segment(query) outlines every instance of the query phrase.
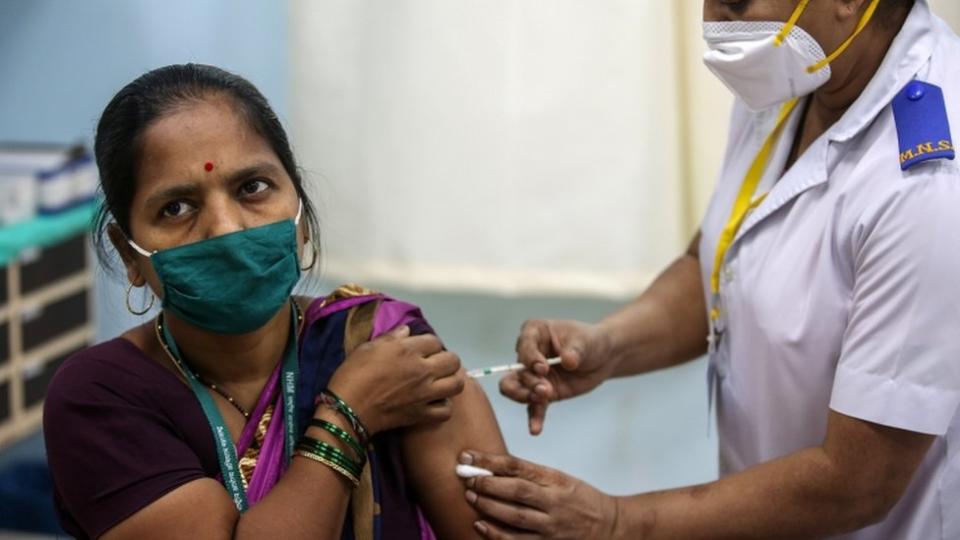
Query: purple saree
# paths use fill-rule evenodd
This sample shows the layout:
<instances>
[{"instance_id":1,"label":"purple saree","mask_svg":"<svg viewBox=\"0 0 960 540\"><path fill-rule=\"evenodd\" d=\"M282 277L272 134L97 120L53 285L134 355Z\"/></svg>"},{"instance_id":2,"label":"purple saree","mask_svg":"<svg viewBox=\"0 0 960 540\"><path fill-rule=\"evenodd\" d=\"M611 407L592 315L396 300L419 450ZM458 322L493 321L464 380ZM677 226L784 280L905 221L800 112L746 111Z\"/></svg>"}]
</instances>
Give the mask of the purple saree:
<instances>
[{"instance_id":1,"label":"purple saree","mask_svg":"<svg viewBox=\"0 0 960 540\"><path fill-rule=\"evenodd\" d=\"M413 334L431 333L432 329L416 306L355 286L344 286L325 298L314 301L306 310L299 340L300 377L297 392L297 416L300 432L304 431L314 409L314 397L324 388L334 372L354 348L401 325L409 325ZM368 451L369 457L358 488L353 493L342 536L343 540L379 540L386 539L435 540L432 529L413 499L412 488L406 483L400 452L400 432L386 432L373 437ZM237 450L250 504L254 505L265 496L281 477L285 469L282 396L279 389L280 369L279 365L268 382L237 444Z\"/></svg>"}]
</instances>

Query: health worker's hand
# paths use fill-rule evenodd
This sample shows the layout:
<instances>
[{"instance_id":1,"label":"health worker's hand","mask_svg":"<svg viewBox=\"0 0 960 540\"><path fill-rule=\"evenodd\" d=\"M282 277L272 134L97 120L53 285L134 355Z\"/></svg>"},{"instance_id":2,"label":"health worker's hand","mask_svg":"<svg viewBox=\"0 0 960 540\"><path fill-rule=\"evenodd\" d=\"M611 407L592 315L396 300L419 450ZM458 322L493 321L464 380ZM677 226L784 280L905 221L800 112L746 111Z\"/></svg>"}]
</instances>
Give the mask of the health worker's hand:
<instances>
[{"instance_id":1,"label":"health worker's hand","mask_svg":"<svg viewBox=\"0 0 960 540\"><path fill-rule=\"evenodd\" d=\"M470 450L461 455L460 462L490 470L494 476L481 476L465 480L467 501L484 517L473 525L475 530L485 538L496 540L528 540L541 539L562 540L611 539L617 526L618 504L617 499L559 471L505 455L493 455Z\"/></svg>"},{"instance_id":2,"label":"health worker's hand","mask_svg":"<svg viewBox=\"0 0 960 540\"><path fill-rule=\"evenodd\" d=\"M456 354L444 350L441 341L434 335L411 336L408 326L402 326L356 348L345 360L332 377L328 387L351 407L372 435L381 431L423 423L445 421L451 417L452 407L450 399L463 391L466 381L466 375Z\"/></svg>"},{"instance_id":3,"label":"health worker's hand","mask_svg":"<svg viewBox=\"0 0 960 540\"><path fill-rule=\"evenodd\" d=\"M528 405L529 430L533 436L542 433L547 407L551 402L566 399L587 393L597 387L613 373L617 363L612 361L610 340L604 329L598 325L569 320L534 320L524 323L516 345L518 361L526 365L528 369L512 372L500 380L500 392L509 399ZM547 358L561 357L562 364L550 367L547 363Z\"/></svg>"}]
</instances>

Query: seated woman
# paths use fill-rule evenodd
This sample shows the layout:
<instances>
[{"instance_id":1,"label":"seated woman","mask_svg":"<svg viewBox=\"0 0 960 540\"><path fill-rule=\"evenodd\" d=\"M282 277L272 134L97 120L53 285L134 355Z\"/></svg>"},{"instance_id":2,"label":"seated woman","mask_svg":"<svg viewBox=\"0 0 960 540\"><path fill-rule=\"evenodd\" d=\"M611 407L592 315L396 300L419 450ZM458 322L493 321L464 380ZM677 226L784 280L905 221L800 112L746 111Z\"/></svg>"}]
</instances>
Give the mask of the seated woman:
<instances>
[{"instance_id":1,"label":"seated woman","mask_svg":"<svg viewBox=\"0 0 960 540\"><path fill-rule=\"evenodd\" d=\"M416 307L352 285L316 301L290 297L302 271L316 263L317 222L283 129L264 97L246 80L214 67L188 64L164 67L143 75L122 89L107 106L97 128L95 150L105 200L95 236L102 253L106 232L122 259L129 282L127 308L145 314L157 296L163 308L157 318L69 358L51 382L44 415L44 434L63 528L78 538L240 538L411 539L476 537L471 525L476 518L454 473L458 453L467 446L502 453L505 447L488 402L480 387L466 378L456 355L445 351ZM147 285L151 300L132 306L130 290Z\"/></svg>"}]
</instances>

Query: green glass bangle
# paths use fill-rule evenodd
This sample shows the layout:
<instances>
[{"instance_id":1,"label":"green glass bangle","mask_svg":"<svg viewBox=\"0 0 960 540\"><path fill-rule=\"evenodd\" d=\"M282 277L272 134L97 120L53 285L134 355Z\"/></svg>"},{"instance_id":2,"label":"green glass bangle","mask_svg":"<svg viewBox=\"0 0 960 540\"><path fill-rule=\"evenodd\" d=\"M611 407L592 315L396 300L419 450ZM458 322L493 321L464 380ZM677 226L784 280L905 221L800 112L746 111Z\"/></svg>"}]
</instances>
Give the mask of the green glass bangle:
<instances>
[{"instance_id":1,"label":"green glass bangle","mask_svg":"<svg viewBox=\"0 0 960 540\"><path fill-rule=\"evenodd\" d=\"M332 444L314 438L307 435L303 435L298 442L301 444L305 444L313 447L320 448L325 450L342 456L345 458L350 459L350 458L344 451ZM355 460L351 459L351 461L362 462L366 462L366 456L364 453Z\"/></svg>"},{"instance_id":2,"label":"green glass bangle","mask_svg":"<svg viewBox=\"0 0 960 540\"><path fill-rule=\"evenodd\" d=\"M324 389L317 398L317 401L326 405L337 411L347 419L356 433L361 444L365 445L369 439L369 433L359 417L347 403L329 389Z\"/></svg>"},{"instance_id":3,"label":"green glass bangle","mask_svg":"<svg viewBox=\"0 0 960 540\"><path fill-rule=\"evenodd\" d=\"M356 463L348 459L343 458L334 454L322 451L318 451L317 449L307 445L299 445L296 450L312 453L311 454L326 458L334 462L348 470L353 474L359 476L362 471L362 469L358 467Z\"/></svg>"},{"instance_id":4,"label":"green glass bangle","mask_svg":"<svg viewBox=\"0 0 960 540\"><path fill-rule=\"evenodd\" d=\"M299 450L294 454L323 464L330 468L350 481L354 487L358 487L360 482L358 476L351 473L336 463L323 457L315 455L307 451Z\"/></svg>"},{"instance_id":5,"label":"green glass bangle","mask_svg":"<svg viewBox=\"0 0 960 540\"><path fill-rule=\"evenodd\" d=\"M313 418L310 422L311 426L323 429L336 437L345 443L356 453L356 457L360 460L366 459L366 452L360 445L356 438L335 424L325 420Z\"/></svg>"},{"instance_id":6,"label":"green glass bangle","mask_svg":"<svg viewBox=\"0 0 960 540\"><path fill-rule=\"evenodd\" d=\"M363 471L363 469L358 468L356 464L348 460L345 460L332 454L328 454L323 452L317 452L316 449L306 446L298 446L296 452L305 453L328 460L358 478Z\"/></svg>"},{"instance_id":7,"label":"green glass bangle","mask_svg":"<svg viewBox=\"0 0 960 540\"><path fill-rule=\"evenodd\" d=\"M353 471L360 472L365 463L360 463L348 457L344 452L330 444L305 437L306 440L301 440L297 447L298 449L302 449L334 459Z\"/></svg>"},{"instance_id":8,"label":"green glass bangle","mask_svg":"<svg viewBox=\"0 0 960 540\"><path fill-rule=\"evenodd\" d=\"M367 461L351 459L344 451L329 443L315 439L305 435L300 438L299 446L304 446L325 454L330 454L338 457L351 463L355 463L360 466Z\"/></svg>"}]
</instances>

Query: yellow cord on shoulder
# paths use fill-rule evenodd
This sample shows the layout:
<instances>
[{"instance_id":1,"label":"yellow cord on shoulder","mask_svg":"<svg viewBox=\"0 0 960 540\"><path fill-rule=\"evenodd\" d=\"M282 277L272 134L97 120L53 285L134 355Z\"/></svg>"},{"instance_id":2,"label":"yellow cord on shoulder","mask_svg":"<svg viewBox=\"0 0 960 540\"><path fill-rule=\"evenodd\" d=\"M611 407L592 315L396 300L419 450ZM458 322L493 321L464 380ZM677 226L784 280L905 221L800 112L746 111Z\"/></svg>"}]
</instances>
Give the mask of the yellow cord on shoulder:
<instances>
[{"instance_id":1,"label":"yellow cord on shoulder","mask_svg":"<svg viewBox=\"0 0 960 540\"><path fill-rule=\"evenodd\" d=\"M754 199L755 192L766 169L775 145L781 134L786 121L799 102L799 98L794 98L784 104L780 111L775 127L768 136L749 168L735 200L728 219L718 239L710 281L711 291L714 296L718 295L720 290L720 271L728 251L741 227L748 212L762 203L766 196L766 193ZM807 68L807 73L814 73L828 65L846 50L872 19L880 0L872 0L852 34L831 54L823 60ZM795 26L811 0L800 0L797 6L783 28L775 38L775 46L781 46ZM714 305L709 314L711 321L720 317L720 310Z\"/></svg>"},{"instance_id":2,"label":"yellow cord on shoulder","mask_svg":"<svg viewBox=\"0 0 960 540\"><path fill-rule=\"evenodd\" d=\"M788 119L798 103L800 98L794 98L784 104L780 111L776 124L773 130L768 136L747 172L734 203L729 217L720 235L715 253L715 257L711 277L711 289L713 294L718 294L720 289L720 269L723 264L726 254L742 224L747 213L761 203L765 199L766 193L754 200L754 195L767 166L776 144ZM719 317L719 312L713 308L710 315L713 320Z\"/></svg>"}]
</instances>

